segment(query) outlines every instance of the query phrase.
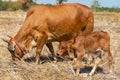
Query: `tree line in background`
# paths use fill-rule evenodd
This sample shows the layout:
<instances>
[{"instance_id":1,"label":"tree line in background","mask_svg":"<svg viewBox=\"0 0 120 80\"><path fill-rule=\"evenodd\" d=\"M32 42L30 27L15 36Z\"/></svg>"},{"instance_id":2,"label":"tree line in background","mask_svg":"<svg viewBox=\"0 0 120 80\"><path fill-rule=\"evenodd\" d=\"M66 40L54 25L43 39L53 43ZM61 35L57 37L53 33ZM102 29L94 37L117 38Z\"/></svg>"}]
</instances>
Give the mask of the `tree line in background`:
<instances>
[{"instance_id":1,"label":"tree line in background","mask_svg":"<svg viewBox=\"0 0 120 80\"><path fill-rule=\"evenodd\" d=\"M5 10L12 11L21 10L25 10L32 6L33 5L37 4L36 3L35 1L31 0L19 0L15 2L10 1L12 0L6 1L4 1L0 0L0 11ZM94 0L92 3L91 8L94 12L101 12L105 11L110 12L120 12L120 8L113 7L111 8L105 7L101 7L99 1L98 0ZM57 5L58 4L61 4L68 1L69 0L56 0ZM43 4L46 5L53 5L51 4Z\"/></svg>"},{"instance_id":2,"label":"tree line in background","mask_svg":"<svg viewBox=\"0 0 120 80\"><path fill-rule=\"evenodd\" d=\"M94 12L102 12L106 11L107 12L120 12L120 8L114 7L110 8L106 7L101 7L101 6L98 0L94 0L92 3L91 8Z\"/></svg>"}]
</instances>

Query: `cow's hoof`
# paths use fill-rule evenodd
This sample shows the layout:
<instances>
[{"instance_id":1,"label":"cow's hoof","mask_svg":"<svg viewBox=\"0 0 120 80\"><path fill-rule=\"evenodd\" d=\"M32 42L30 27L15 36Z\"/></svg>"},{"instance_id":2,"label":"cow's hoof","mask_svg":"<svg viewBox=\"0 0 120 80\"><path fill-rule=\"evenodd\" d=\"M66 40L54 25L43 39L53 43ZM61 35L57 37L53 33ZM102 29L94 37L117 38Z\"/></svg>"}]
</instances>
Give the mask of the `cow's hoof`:
<instances>
[{"instance_id":1,"label":"cow's hoof","mask_svg":"<svg viewBox=\"0 0 120 80\"><path fill-rule=\"evenodd\" d=\"M74 74L74 76L79 76L81 74L76 74L78 73Z\"/></svg>"},{"instance_id":2,"label":"cow's hoof","mask_svg":"<svg viewBox=\"0 0 120 80\"><path fill-rule=\"evenodd\" d=\"M38 65L39 64L43 64L45 62L43 61L37 61L39 62L34 62Z\"/></svg>"},{"instance_id":3,"label":"cow's hoof","mask_svg":"<svg viewBox=\"0 0 120 80\"><path fill-rule=\"evenodd\" d=\"M93 73L89 73L88 76L93 76Z\"/></svg>"},{"instance_id":4,"label":"cow's hoof","mask_svg":"<svg viewBox=\"0 0 120 80\"><path fill-rule=\"evenodd\" d=\"M113 70L110 70L109 73L112 74L114 73Z\"/></svg>"},{"instance_id":5,"label":"cow's hoof","mask_svg":"<svg viewBox=\"0 0 120 80\"><path fill-rule=\"evenodd\" d=\"M40 61L39 64L42 64L44 62Z\"/></svg>"},{"instance_id":6,"label":"cow's hoof","mask_svg":"<svg viewBox=\"0 0 120 80\"><path fill-rule=\"evenodd\" d=\"M53 57L53 61L55 64L58 60L56 57Z\"/></svg>"},{"instance_id":7,"label":"cow's hoof","mask_svg":"<svg viewBox=\"0 0 120 80\"><path fill-rule=\"evenodd\" d=\"M57 63L57 61L52 61L55 63Z\"/></svg>"},{"instance_id":8,"label":"cow's hoof","mask_svg":"<svg viewBox=\"0 0 120 80\"><path fill-rule=\"evenodd\" d=\"M112 71L108 73L111 75L113 75L116 74Z\"/></svg>"}]
</instances>

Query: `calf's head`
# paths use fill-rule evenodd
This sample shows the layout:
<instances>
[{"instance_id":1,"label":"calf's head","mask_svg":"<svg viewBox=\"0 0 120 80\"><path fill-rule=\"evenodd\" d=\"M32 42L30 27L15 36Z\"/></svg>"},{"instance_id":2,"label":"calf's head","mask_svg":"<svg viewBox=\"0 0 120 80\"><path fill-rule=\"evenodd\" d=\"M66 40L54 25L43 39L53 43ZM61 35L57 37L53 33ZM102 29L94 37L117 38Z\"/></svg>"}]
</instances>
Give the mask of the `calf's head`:
<instances>
[{"instance_id":1,"label":"calf's head","mask_svg":"<svg viewBox=\"0 0 120 80\"><path fill-rule=\"evenodd\" d=\"M59 50L57 51L57 55L61 57L63 57L67 55L68 54L67 47L67 41L64 41L60 42L59 46Z\"/></svg>"},{"instance_id":2,"label":"calf's head","mask_svg":"<svg viewBox=\"0 0 120 80\"><path fill-rule=\"evenodd\" d=\"M68 55L68 53L67 49L61 49L57 51L57 55L61 57L63 57L67 55Z\"/></svg>"}]
</instances>

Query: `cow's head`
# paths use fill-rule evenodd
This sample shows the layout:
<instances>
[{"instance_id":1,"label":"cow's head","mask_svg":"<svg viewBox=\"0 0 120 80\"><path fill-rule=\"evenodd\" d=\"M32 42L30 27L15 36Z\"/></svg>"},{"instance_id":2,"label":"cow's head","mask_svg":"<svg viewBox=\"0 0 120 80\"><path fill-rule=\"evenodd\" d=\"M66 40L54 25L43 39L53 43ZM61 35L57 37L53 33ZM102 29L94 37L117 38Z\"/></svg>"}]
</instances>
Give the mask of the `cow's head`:
<instances>
[{"instance_id":1,"label":"cow's head","mask_svg":"<svg viewBox=\"0 0 120 80\"><path fill-rule=\"evenodd\" d=\"M24 55L32 50L32 48L36 46L36 41L31 37L33 36L29 36L25 39L20 41L18 41L14 38L11 37L9 41L7 41L8 43L8 49L10 52L13 60L17 60L15 59L21 60L21 59Z\"/></svg>"}]
</instances>

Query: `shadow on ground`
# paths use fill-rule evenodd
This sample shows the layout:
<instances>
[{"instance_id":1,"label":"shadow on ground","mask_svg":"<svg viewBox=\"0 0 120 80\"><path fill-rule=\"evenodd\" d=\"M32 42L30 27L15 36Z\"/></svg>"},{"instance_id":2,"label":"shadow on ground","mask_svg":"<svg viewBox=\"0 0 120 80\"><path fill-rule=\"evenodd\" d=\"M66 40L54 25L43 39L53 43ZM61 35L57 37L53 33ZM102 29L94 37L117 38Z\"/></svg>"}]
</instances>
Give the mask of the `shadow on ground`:
<instances>
[{"instance_id":1,"label":"shadow on ground","mask_svg":"<svg viewBox=\"0 0 120 80\"><path fill-rule=\"evenodd\" d=\"M47 56L42 55L41 57L40 55L40 64L42 64L46 62L53 62L54 60L52 56L51 55ZM34 62L35 62L35 57L34 56L30 56L32 57L25 58L24 61L29 63ZM57 62L60 62L64 60L63 58L59 57L56 58L58 59ZM69 60L69 59L68 58L68 60Z\"/></svg>"},{"instance_id":2,"label":"shadow on ground","mask_svg":"<svg viewBox=\"0 0 120 80\"><path fill-rule=\"evenodd\" d=\"M93 67L89 66L86 66L80 69L80 73L90 73L90 71L91 71ZM99 67L98 66L95 72L96 73L104 73L103 70L103 68Z\"/></svg>"}]
</instances>

